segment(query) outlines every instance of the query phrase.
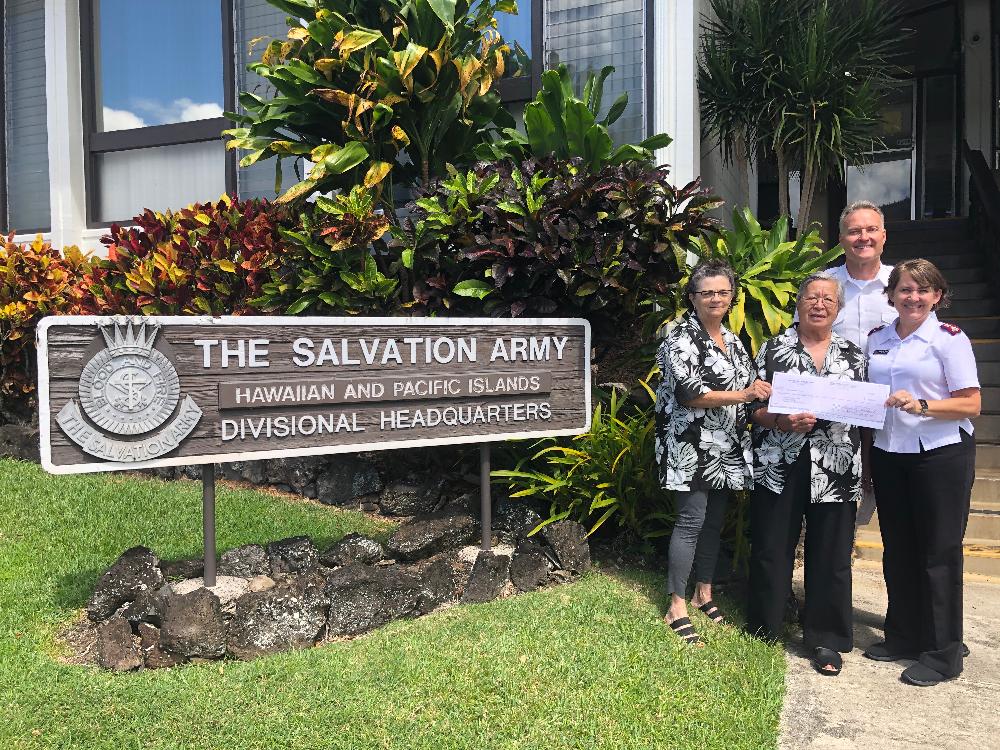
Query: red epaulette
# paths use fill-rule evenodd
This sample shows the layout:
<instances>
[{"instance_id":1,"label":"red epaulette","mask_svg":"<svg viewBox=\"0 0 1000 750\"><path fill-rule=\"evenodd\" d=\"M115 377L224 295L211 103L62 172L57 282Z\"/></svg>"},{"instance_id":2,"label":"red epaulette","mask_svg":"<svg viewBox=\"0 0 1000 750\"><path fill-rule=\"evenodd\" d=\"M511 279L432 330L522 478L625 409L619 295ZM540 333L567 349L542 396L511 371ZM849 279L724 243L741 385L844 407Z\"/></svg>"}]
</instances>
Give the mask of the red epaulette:
<instances>
[{"instance_id":1,"label":"red epaulette","mask_svg":"<svg viewBox=\"0 0 1000 750\"><path fill-rule=\"evenodd\" d=\"M870 336L874 333L885 328L887 324L882 324L872 329L868 332L868 336Z\"/></svg>"},{"instance_id":2,"label":"red epaulette","mask_svg":"<svg viewBox=\"0 0 1000 750\"><path fill-rule=\"evenodd\" d=\"M940 326L941 329L949 333L950 335L955 336L962 332L961 328L953 324L949 323L941 323Z\"/></svg>"}]
</instances>

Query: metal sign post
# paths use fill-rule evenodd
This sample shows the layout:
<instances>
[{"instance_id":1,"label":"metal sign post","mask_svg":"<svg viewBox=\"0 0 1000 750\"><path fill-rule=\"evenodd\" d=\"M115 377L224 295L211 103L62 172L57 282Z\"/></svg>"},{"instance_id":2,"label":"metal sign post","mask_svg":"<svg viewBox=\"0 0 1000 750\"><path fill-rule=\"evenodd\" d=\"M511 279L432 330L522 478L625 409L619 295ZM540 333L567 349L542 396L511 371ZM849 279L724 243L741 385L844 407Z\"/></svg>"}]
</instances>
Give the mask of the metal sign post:
<instances>
[{"instance_id":1,"label":"metal sign post","mask_svg":"<svg viewBox=\"0 0 1000 750\"><path fill-rule=\"evenodd\" d=\"M214 464L205 464L202 468L203 512L204 571L203 578L205 588L213 588L216 584L216 539L215 516L215 473Z\"/></svg>"},{"instance_id":2,"label":"metal sign post","mask_svg":"<svg viewBox=\"0 0 1000 750\"><path fill-rule=\"evenodd\" d=\"M482 550L489 551L492 545L491 520L490 467L490 443L485 443L480 446L480 477L482 544Z\"/></svg>"}]
</instances>

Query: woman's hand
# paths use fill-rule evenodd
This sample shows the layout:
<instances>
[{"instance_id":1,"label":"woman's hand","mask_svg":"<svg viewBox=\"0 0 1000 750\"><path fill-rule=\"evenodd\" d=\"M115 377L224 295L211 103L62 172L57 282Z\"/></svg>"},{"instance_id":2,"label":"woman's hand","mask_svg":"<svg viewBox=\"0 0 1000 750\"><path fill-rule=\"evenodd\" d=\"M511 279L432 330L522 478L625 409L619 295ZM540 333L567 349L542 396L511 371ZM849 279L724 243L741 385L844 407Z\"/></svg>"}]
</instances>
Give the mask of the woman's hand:
<instances>
[{"instance_id":1,"label":"woman's hand","mask_svg":"<svg viewBox=\"0 0 1000 750\"><path fill-rule=\"evenodd\" d=\"M748 403L757 400L766 400L770 397L772 388L768 382L758 379L741 392L744 398L744 402Z\"/></svg>"},{"instance_id":2,"label":"woman's hand","mask_svg":"<svg viewBox=\"0 0 1000 750\"><path fill-rule=\"evenodd\" d=\"M900 390L891 394L885 402L885 406L899 409L907 413L915 415L920 413L921 407L918 400L906 390Z\"/></svg>"},{"instance_id":3,"label":"woman's hand","mask_svg":"<svg viewBox=\"0 0 1000 750\"><path fill-rule=\"evenodd\" d=\"M788 415L783 414L778 416L775 423L777 427L787 432L806 433L812 430L816 423L817 419L813 414L806 412Z\"/></svg>"}]
</instances>

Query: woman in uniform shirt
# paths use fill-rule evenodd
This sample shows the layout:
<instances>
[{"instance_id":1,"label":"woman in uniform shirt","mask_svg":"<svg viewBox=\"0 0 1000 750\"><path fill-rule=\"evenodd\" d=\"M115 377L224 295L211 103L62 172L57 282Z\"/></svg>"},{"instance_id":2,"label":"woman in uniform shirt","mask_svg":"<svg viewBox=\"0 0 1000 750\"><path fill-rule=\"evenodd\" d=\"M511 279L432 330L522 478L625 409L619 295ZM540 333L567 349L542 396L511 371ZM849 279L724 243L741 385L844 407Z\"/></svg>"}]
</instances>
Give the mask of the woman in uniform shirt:
<instances>
[{"instance_id":1,"label":"woman in uniform shirt","mask_svg":"<svg viewBox=\"0 0 1000 750\"><path fill-rule=\"evenodd\" d=\"M669 608L665 620L684 642L697 645L700 640L689 618L685 600L689 577L693 566L696 580L692 603L718 624L724 617L712 600L711 584L719 548L721 527L729 491L749 488L751 481L750 439L747 429L747 403L769 395L771 386L756 379L753 364L738 337L721 325L737 293L734 271L724 261L710 260L699 263L692 272L686 290L691 307L662 343L657 356L661 377L656 400L657 425L656 455L664 488L675 491L677 515L669 546L668 569Z\"/></svg>"},{"instance_id":2,"label":"woman in uniform shirt","mask_svg":"<svg viewBox=\"0 0 1000 750\"><path fill-rule=\"evenodd\" d=\"M754 488L750 509L751 552L747 625L749 632L772 641L782 634L785 605L791 584L795 551L805 518L805 607L801 617L805 645L812 650L814 667L823 675L836 676L843 666L840 654L853 648L851 563L856 505L861 493L861 435L858 427L817 419L812 413L774 414L762 403L754 412ZM858 346L833 332L832 327L844 302L843 289L836 278L825 272L809 275L800 286L796 304L799 322L763 345L757 355L758 377L770 382L777 371L861 382L865 379L865 356Z\"/></svg>"},{"instance_id":3,"label":"woman in uniform shirt","mask_svg":"<svg viewBox=\"0 0 1000 750\"><path fill-rule=\"evenodd\" d=\"M948 284L939 270L929 260L915 259L895 265L885 292L900 316L895 323L875 329L868 339L869 380L890 386L884 429L874 431L871 468L883 546L883 566L888 595L884 641L870 646L864 656L881 661L918 659L901 674L902 681L925 687L956 676L962 671L963 539L968 518L975 463L975 447L971 419L979 415L981 403L976 365L970 340L957 326L940 322L934 311L948 305Z\"/></svg>"}]
</instances>

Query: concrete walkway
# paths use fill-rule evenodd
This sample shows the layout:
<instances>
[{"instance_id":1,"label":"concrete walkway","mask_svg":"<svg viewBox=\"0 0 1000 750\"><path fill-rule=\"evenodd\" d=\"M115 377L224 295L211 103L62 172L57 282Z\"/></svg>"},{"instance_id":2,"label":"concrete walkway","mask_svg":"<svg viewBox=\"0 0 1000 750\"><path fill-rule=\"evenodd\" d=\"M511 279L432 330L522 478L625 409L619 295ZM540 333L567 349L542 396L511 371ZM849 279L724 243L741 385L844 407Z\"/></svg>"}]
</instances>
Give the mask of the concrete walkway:
<instances>
[{"instance_id":1,"label":"concrete walkway","mask_svg":"<svg viewBox=\"0 0 1000 750\"><path fill-rule=\"evenodd\" d=\"M813 670L800 640L787 645L786 696L781 718L779 747L783 750L896 750L1000 747L1000 583L993 579L967 577L965 588L965 640L971 651L960 677L931 688L912 687L899 681L900 672L912 662L881 663L863 658L862 651L870 644L881 640L886 597L880 566L857 561L854 570L855 651L844 656L844 668L839 678L825 677ZM796 587L801 595L801 568L796 571Z\"/></svg>"}]
</instances>

